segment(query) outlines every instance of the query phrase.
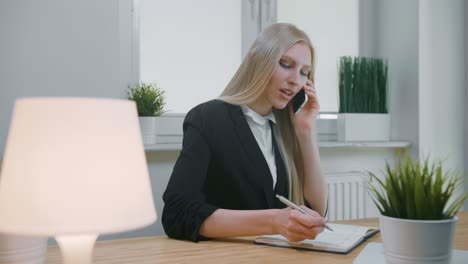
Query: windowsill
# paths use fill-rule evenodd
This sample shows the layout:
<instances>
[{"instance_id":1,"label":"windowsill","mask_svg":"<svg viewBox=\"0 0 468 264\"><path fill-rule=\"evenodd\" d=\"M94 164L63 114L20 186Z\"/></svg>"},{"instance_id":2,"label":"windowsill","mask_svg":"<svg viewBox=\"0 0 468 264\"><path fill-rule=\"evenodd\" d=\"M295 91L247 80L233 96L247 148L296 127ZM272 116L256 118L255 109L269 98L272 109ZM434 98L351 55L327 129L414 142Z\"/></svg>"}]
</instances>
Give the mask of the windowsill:
<instances>
[{"instance_id":1,"label":"windowsill","mask_svg":"<svg viewBox=\"0 0 468 264\"><path fill-rule=\"evenodd\" d=\"M180 151L182 148L182 144L152 144L150 145L144 145L144 148L146 152L157 152L174 151Z\"/></svg>"},{"instance_id":2,"label":"windowsill","mask_svg":"<svg viewBox=\"0 0 468 264\"><path fill-rule=\"evenodd\" d=\"M322 149L334 149L357 148L384 148L391 149L408 148L411 146L411 142L405 141L369 141L347 142L343 142L337 141L337 136L338 132L336 119L319 119L317 122L317 132L319 143L319 147ZM183 133L182 129L185 116L185 114L174 114L166 113L158 119L158 126L160 130L157 133L157 144L147 145L144 146L146 152L160 152L179 151L182 149ZM331 113L321 113L325 117L331 115Z\"/></svg>"},{"instance_id":3,"label":"windowsill","mask_svg":"<svg viewBox=\"0 0 468 264\"><path fill-rule=\"evenodd\" d=\"M320 148L329 148L327 149L334 148L409 148L411 145L411 143L406 141L367 141L349 142L327 141L322 141L318 143ZM146 152L155 152L176 151L180 151L183 145L179 144L154 144L152 145L145 145L144 148Z\"/></svg>"},{"instance_id":4,"label":"windowsill","mask_svg":"<svg viewBox=\"0 0 468 264\"><path fill-rule=\"evenodd\" d=\"M323 141L319 142L319 147L322 148L357 148L355 147L364 148L409 148L411 145L411 143L406 141L361 141L349 142L327 141Z\"/></svg>"}]
</instances>

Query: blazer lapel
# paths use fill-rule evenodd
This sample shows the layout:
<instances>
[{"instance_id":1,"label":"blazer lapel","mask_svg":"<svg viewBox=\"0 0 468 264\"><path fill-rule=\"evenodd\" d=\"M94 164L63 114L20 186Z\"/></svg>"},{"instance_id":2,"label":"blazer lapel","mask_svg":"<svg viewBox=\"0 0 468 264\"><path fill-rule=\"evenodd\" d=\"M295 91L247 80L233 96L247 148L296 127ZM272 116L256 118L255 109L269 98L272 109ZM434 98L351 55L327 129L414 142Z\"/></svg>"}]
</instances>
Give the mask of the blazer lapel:
<instances>
[{"instance_id":1,"label":"blazer lapel","mask_svg":"<svg viewBox=\"0 0 468 264\"><path fill-rule=\"evenodd\" d=\"M250 167L252 172L249 179L253 181L255 185L262 188L269 208L274 208L273 199L273 182L270 170L263 154L249 126L240 106L228 104L230 114L234 124L235 129L245 153L248 157Z\"/></svg>"}]
</instances>

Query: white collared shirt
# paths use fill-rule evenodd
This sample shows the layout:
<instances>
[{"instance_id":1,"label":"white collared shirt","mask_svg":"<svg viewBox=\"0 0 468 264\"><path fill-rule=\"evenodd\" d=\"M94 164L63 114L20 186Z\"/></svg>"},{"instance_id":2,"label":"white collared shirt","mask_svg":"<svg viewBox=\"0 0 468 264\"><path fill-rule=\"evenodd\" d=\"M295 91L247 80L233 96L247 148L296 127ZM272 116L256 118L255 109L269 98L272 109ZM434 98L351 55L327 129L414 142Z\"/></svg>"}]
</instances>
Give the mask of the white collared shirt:
<instances>
[{"instance_id":1,"label":"white collared shirt","mask_svg":"<svg viewBox=\"0 0 468 264\"><path fill-rule=\"evenodd\" d=\"M273 112L265 116L262 116L248 107L247 105L241 105L242 110L247 120L249 126L266 160L270 170L272 176L273 182L273 188L274 190L277 180L277 171L276 167L274 149L272 143L272 138L271 129L268 120L272 120L276 124L275 116L274 116Z\"/></svg>"}]
</instances>

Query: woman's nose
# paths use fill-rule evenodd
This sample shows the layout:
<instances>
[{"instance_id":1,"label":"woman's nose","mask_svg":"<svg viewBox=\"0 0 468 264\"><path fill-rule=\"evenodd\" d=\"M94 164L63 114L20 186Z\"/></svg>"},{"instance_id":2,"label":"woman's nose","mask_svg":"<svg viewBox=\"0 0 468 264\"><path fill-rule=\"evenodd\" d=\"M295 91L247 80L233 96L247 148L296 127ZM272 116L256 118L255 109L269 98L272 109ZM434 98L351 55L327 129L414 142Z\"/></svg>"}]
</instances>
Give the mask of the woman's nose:
<instances>
[{"instance_id":1,"label":"woman's nose","mask_svg":"<svg viewBox=\"0 0 468 264\"><path fill-rule=\"evenodd\" d=\"M290 73L288 80L290 84L296 86L300 85L301 81L301 76L300 71L291 71L291 75Z\"/></svg>"}]
</instances>

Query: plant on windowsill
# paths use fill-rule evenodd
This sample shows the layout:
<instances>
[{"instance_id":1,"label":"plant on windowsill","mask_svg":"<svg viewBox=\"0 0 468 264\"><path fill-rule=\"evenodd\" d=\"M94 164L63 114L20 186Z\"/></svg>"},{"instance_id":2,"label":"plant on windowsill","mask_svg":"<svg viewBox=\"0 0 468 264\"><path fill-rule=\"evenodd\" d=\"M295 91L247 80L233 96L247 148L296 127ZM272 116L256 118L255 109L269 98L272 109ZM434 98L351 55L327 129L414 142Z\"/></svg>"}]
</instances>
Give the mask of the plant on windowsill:
<instances>
[{"instance_id":1,"label":"plant on windowsill","mask_svg":"<svg viewBox=\"0 0 468 264\"><path fill-rule=\"evenodd\" d=\"M338 126L338 141L389 141L390 121L388 112L387 101L388 83L387 79L388 73L388 64L386 60L380 58L360 57L352 57L346 56L340 58L339 69L339 103Z\"/></svg>"},{"instance_id":2,"label":"plant on windowsill","mask_svg":"<svg viewBox=\"0 0 468 264\"><path fill-rule=\"evenodd\" d=\"M387 163L383 180L375 174L369 171L370 181L368 187L371 197L381 214L380 221L385 257L388 263L450 263L450 258L457 219L456 214L467 198L466 194L455 195L463 183L458 175L444 170L441 162L430 165L429 159L425 159L422 163L418 160L414 160L408 155L405 160L401 159L393 170Z\"/></svg>"},{"instance_id":3,"label":"plant on windowsill","mask_svg":"<svg viewBox=\"0 0 468 264\"><path fill-rule=\"evenodd\" d=\"M157 135L158 123L158 117L164 113L165 99L165 92L155 83L147 83L141 82L133 85L134 86L129 86L128 99L135 101L139 117L140 127L144 144L155 144Z\"/></svg>"}]
</instances>

